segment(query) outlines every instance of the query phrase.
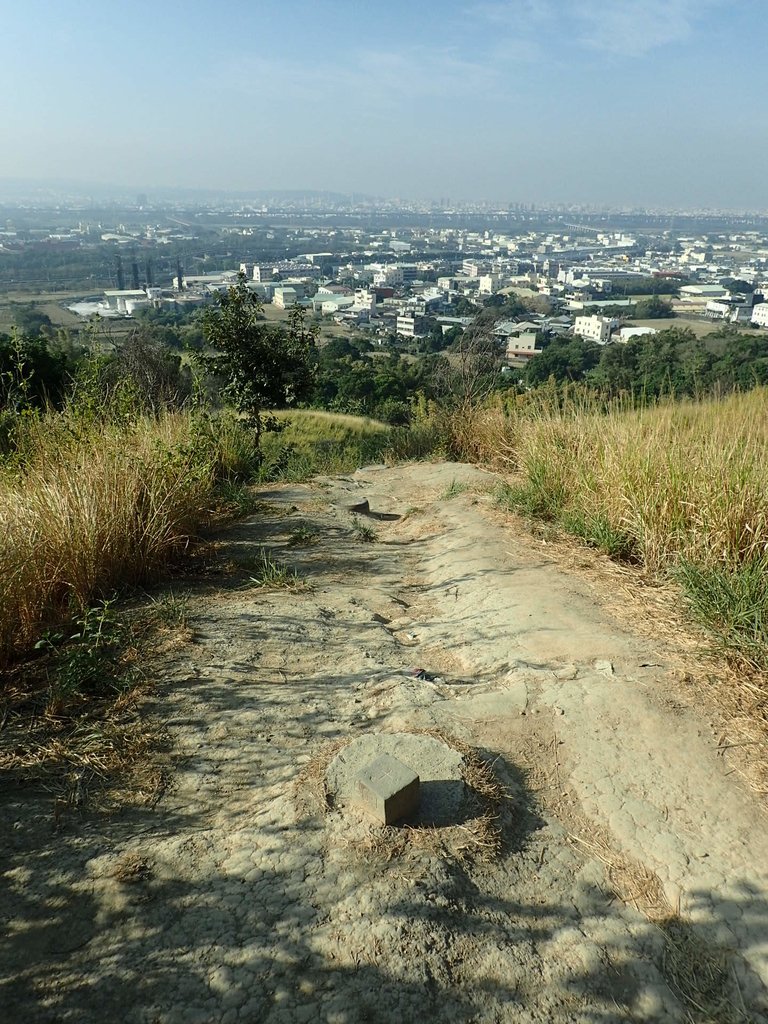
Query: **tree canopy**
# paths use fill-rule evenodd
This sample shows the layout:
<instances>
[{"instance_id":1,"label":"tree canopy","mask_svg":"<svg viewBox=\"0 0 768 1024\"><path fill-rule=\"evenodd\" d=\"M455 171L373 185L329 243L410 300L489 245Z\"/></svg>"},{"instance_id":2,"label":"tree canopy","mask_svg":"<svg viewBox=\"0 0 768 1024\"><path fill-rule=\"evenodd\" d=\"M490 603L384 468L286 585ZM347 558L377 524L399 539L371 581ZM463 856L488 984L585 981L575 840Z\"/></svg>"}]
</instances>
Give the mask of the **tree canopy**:
<instances>
[{"instance_id":1,"label":"tree canopy","mask_svg":"<svg viewBox=\"0 0 768 1024\"><path fill-rule=\"evenodd\" d=\"M655 295L645 299L639 299L636 304L632 314L634 319L655 319L674 318L676 315L670 303Z\"/></svg>"},{"instance_id":2,"label":"tree canopy","mask_svg":"<svg viewBox=\"0 0 768 1024\"><path fill-rule=\"evenodd\" d=\"M204 366L222 382L221 393L252 424L258 440L264 430L277 429L277 424L269 411L294 405L310 394L313 381L312 352L317 331L315 325L307 325L305 311L297 306L291 311L288 327L268 323L263 316L260 299L248 289L244 273L240 274L237 284L218 296L215 305L205 310L202 319L204 337L212 352L201 357Z\"/></svg>"},{"instance_id":3,"label":"tree canopy","mask_svg":"<svg viewBox=\"0 0 768 1024\"><path fill-rule=\"evenodd\" d=\"M631 338L628 342L599 346L578 338L561 338L553 340L542 352L531 360L526 373L526 381L531 387L542 384L551 378L559 383L581 381L607 393L632 392L650 397L666 395L693 396L713 390L747 389L768 382L768 334L762 332L744 333L727 326L703 338L698 338L690 328L672 327L655 334Z\"/></svg>"}]
</instances>

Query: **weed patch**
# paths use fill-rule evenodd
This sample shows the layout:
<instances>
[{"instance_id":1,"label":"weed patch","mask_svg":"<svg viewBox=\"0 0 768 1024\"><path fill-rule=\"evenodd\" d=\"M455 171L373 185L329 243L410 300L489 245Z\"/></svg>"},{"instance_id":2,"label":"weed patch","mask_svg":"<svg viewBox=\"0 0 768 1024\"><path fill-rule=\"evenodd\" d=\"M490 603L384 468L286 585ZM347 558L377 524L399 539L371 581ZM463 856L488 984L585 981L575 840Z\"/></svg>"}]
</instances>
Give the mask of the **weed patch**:
<instances>
[{"instance_id":1,"label":"weed patch","mask_svg":"<svg viewBox=\"0 0 768 1024\"><path fill-rule=\"evenodd\" d=\"M467 492L469 489L469 484L453 479L448 487L440 496L440 500L449 500L462 494Z\"/></svg>"},{"instance_id":2,"label":"weed patch","mask_svg":"<svg viewBox=\"0 0 768 1024\"><path fill-rule=\"evenodd\" d=\"M714 638L717 645L727 653L741 657L763 671L768 669L768 558L762 557L731 566L702 566L684 559L677 566L676 575L682 586L694 615Z\"/></svg>"},{"instance_id":3,"label":"weed patch","mask_svg":"<svg viewBox=\"0 0 768 1024\"><path fill-rule=\"evenodd\" d=\"M273 589L294 588L302 586L303 582L295 570L273 559L266 550L262 549L259 555L253 562L253 570L248 574L248 578L245 584L246 588L255 587L261 589Z\"/></svg>"},{"instance_id":4,"label":"weed patch","mask_svg":"<svg viewBox=\"0 0 768 1024\"><path fill-rule=\"evenodd\" d=\"M356 515L353 519L353 529L358 540L365 543L372 543L378 540L378 533L371 525L362 522Z\"/></svg>"},{"instance_id":5,"label":"weed patch","mask_svg":"<svg viewBox=\"0 0 768 1024\"><path fill-rule=\"evenodd\" d=\"M305 526L300 526L293 531L290 535L287 542L289 546L293 547L308 546L316 543L319 538L319 532L315 529Z\"/></svg>"},{"instance_id":6,"label":"weed patch","mask_svg":"<svg viewBox=\"0 0 768 1024\"><path fill-rule=\"evenodd\" d=\"M603 552L616 561L625 562L634 562L638 561L635 541L626 531L612 523L607 516L596 511L589 514L579 510L565 512L561 515L560 522L563 528L589 545Z\"/></svg>"},{"instance_id":7,"label":"weed patch","mask_svg":"<svg viewBox=\"0 0 768 1024\"><path fill-rule=\"evenodd\" d=\"M215 490L215 503L217 512L228 518L243 518L259 510L260 502L254 495L253 489L246 484L237 481L225 480L218 484Z\"/></svg>"},{"instance_id":8,"label":"weed patch","mask_svg":"<svg viewBox=\"0 0 768 1024\"><path fill-rule=\"evenodd\" d=\"M152 759L165 742L162 730L142 713L143 694L148 684L141 671L141 654L151 649L163 633L168 614L157 615L158 601L131 610L110 599L98 602L78 615L67 627L45 634L30 657L6 673L2 713L4 742L0 751L0 769L16 780L41 782L55 798L56 822L71 809L91 804L111 807L152 801L162 786L162 773ZM178 622L178 607L171 617Z\"/></svg>"}]
</instances>

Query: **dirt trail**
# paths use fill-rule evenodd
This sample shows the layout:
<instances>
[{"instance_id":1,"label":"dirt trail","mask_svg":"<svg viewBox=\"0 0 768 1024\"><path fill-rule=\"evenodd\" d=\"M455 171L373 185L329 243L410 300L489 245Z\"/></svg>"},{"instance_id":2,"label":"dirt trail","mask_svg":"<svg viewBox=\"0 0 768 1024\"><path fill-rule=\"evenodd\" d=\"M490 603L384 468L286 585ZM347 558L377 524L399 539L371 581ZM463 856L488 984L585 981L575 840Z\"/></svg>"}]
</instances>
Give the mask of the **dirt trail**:
<instances>
[{"instance_id":1,"label":"dirt trail","mask_svg":"<svg viewBox=\"0 0 768 1024\"><path fill-rule=\"evenodd\" d=\"M514 533L494 512L487 492L494 478L472 467L448 464L365 469L350 477L268 489L270 508L225 533L228 553L243 566L264 547L297 570L309 587L269 590L249 586L247 572L190 591L190 619L196 640L151 668L158 678L156 709L168 725L174 763L171 785L157 806L108 820L86 814L52 836L49 801L7 792L0 804L0 824L5 841L0 956L0 1020L89 1024L113 1019L131 1024L434 1022L768 1021L768 828L762 809L723 756L714 731L674 689L674 651L631 633L608 613L591 583L561 569L538 540ZM451 846L399 842L400 830L383 831L316 799L315 786L325 750L369 732L440 730L484 753L510 795L501 809L501 851L495 859L461 858ZM401 519L355 518L347 509L365 497L374 511Z\"/></svg>"}]
</instances>

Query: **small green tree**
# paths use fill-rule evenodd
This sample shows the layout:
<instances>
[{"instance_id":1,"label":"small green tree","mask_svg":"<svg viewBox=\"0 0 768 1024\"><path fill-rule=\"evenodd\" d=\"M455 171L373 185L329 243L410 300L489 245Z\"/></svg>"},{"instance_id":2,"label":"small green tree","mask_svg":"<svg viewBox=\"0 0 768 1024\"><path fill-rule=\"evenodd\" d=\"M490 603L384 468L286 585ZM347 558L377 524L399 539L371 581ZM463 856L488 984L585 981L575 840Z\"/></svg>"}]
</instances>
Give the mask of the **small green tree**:
<instances>
[{"instance_id":1,"label":"small green tree","mask_svg":"<svg viewBox=\"0 0 768 1024\"><path fill-rule=\"evenodd\" d=\"M269 411L295 404L309 395L313 381L313 362L311 356L317 332L317 326L307 324L305 311L298 306L291 310L287 329L282 325L268 323L263 316L260 299L248 289L244 273L240 274L237 284L218 296L215 305L205 310L202 318L203 334L212 352L201 357L204 366L222 381L221 395L243 414L255 430L257 445L263 432L279 429L279 423Z\"/></svg>"}]
</instances>

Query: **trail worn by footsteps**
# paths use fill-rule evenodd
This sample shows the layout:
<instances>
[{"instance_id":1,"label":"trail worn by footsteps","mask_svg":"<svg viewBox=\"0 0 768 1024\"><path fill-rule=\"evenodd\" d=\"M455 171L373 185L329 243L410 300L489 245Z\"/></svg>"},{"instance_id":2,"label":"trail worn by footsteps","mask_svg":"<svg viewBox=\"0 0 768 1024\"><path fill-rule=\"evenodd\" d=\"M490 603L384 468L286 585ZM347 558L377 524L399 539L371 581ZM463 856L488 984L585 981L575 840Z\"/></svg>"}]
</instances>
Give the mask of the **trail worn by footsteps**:
<instances>
[{"instance_id":1,"label":"trail worn by footsteps","mask_svg":"<svg viewBox=\"0 0 768 1024\"><path fill-rule=\"evenodd\" d=\"M562 570L538 541L514 532L491 509L493 477L472 467L442 464L368 468L350 477L268 488L266 509L223 534L233 574L188 587L194 641L146 668L157 680L152 705L168 729L172 761L170 784L157 805L108 818L82 810L53 833L50 795L7 786L0 802L3 843L0 966L3 1021L151 1024L357 1024L361 1022L748 1022L768 1020L768 830L757 800L719 754L713 729L690 708L670 709L670 653L614 622L586 581ZM322 769L330 754L358 736L385 731L438 733L478 750L505 788L496 856L460 855L438 832L413 842L402 829L351 826L347 811L324 800ZM241 567L257 564L262 550L296 571L301 585L267 589Z\"/></svg>"}]
</instances>

